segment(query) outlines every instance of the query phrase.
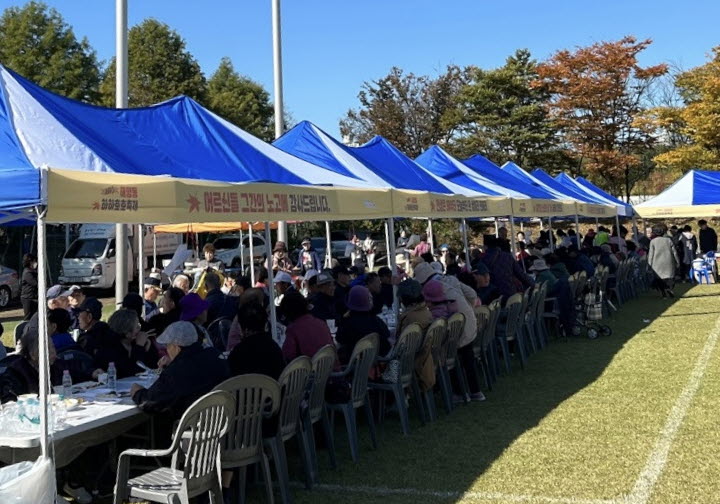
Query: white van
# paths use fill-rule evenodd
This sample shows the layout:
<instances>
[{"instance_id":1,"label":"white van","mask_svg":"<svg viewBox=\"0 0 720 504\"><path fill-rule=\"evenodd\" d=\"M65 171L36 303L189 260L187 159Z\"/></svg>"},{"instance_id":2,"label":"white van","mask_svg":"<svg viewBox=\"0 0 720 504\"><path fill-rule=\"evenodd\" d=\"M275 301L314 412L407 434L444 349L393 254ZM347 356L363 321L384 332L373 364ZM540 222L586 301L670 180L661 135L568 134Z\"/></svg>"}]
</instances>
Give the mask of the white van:
<instances>
[{"instance_id":1,"label":"white van","mask_svg":"<svg viewBox=\"0 0 720 504\"><path fill-rule=\"evenodd\" d=\"M72 242L62 259L59 283L66 285L72 284L102 289L112 288L115 284L116 270L116 245L114 224L85 224L81 226L79 238ZM170 259L181 242L181 235L160 233L155 235L155 247L153 243L153 234L146 228L143 239L143 269L146 273L152 265L153 252L155 248L158 267L162 265L162 259ZM128 281L134 280L137 275L138 244L134 234L137 226L128 226L129 232L127 247Z\"/></svg>"}]
</instances>

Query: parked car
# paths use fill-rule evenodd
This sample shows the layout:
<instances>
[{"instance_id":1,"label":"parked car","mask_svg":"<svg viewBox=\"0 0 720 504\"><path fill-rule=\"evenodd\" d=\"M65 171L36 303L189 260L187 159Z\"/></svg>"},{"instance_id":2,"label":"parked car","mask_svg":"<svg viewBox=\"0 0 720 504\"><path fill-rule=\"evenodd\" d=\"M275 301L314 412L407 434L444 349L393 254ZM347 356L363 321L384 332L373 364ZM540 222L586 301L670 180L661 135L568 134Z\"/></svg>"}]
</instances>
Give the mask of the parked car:
<instances>
[{"instance_id":1,"label":"parked car","mask_svg":"<svg viewBox=\"0 0 720 504\"><path fill-rule=\"evenodd\" d=\"M227 267L236 268L240 268L241 264L241 251L239 234L229 234L221 236L214 240L213 244L216 250L215 256L222 261ZM256 261L262 259L267 254L267 249L264 236L256 233L253 236L253 254ZM250 256L250 237L244 233L243 238L242 255L247 266Z\"/></svg>"},{"instance_id":2,"label":"parked car","mask_svg":"<svg viewBox=\"0 0 720 504\"><path fill-rule=\"evenodd\" d=\"M9 306L11 302L19 297L20 287L20 280L17 271L7 267L0 265L0 309L3 309Z\"/></svg>"}]
</instances>

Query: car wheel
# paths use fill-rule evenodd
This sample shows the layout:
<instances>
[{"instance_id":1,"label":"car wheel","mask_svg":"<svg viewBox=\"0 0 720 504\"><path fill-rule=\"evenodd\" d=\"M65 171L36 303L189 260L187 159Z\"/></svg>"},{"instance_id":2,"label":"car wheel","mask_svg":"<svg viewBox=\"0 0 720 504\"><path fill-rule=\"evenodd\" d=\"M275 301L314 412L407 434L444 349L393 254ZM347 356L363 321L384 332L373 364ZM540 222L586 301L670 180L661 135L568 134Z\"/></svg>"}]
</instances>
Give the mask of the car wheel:
<instances>
[{"instance_id":1,"label":"car wheel","mask_svg":"<svg viewBox=\"0 0 720 504\"><path fill-rule=\"evenodd\" d=\"M0 308L5 308L10 304L11 298L12 298L10 289L6 286L1 286L0 289Z\"/></svg>"}]
</instances>

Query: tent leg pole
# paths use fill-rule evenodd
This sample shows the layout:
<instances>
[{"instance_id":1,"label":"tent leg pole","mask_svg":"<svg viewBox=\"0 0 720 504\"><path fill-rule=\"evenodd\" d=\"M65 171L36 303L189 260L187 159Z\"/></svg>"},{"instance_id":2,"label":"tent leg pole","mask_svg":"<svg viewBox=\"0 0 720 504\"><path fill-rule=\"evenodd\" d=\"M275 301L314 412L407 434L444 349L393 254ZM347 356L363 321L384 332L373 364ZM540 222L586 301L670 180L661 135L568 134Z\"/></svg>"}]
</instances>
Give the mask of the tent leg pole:
<instances>
[{"instance_id":1,"label":"tent leg pole","mask_svg":"<svg viewBox=\"0 0 720 504\"><path fill-rule=\"evenodd\" d=\"M40 422L40 435L41 453L44 458L48 458L49 436L49 430L47 410L49 371L47 319L48 308L46 299L47 287L47 264L45 208L37 207L38 261L38 360L39 382Z\"/></svg>"},{"instance_id":2,"label":"tent leg pole","mask_svg":"<svg viewBox=\"0 0 720 504\"><path fill-rule=\"evenodd\" d=\"M518 254L517 245L517 239L515 230L514 219L514 215L511 214L509 217L511 240L512 249L513 257L517 259L517 252Z\"/></svg>"},{"instance_id":3,"label":"tent leg pole","mask_svg":"<svg viewBox=\"0 0 720 504\"><path fill-rule=\"evenodd\" d=\"M240 244L240 264L241 270L240 274L243 275L245 274L245 270L244 247L243 238L242 221L240 224L239 234Z\"/></svg>"},{"instance_id":4,"label":"tent leg pole","mask_svg":"<svg viewBox=\"0 0 720 504\"><path fill-rule=\"evenodd\" d=\"M433 232L432 219L428 217L428 242L430 246L431 252L433 254L435 249L434 244L434 239Z\"/></svg>"},{"instance_id":5,"label":"tent leg pole","mask_svg":"<svg viewBox=\"0 0 720 504\"><path fill-rule=\"evenodd\" d=\"M620 233L620 222L618 213L616 212L615 218L616 224L616 229L618 240L618 247L620 247L620 242L621 238Z\"/></svg>"},{"instance_id":6,"label":"tent leg pole","mask_svg":"<svg viewBox=\"0 0 720 504\"><path fill-rule=\"evenodd\" d=\"M268 278L270 286L270 317L272 338L277 342L277 322L275 300L273 273L272 267L268 267ZM269 244L271 239L269 222L265 222L265 238L266 244Z\"/></svg>"},{"instance_id":7,"label":"tent leg pole","mask_svg":"<svg viewBox=\"0 0 720 504\"><path fill-rule=\"evenodd\" d=\"M579 216L576 212L575 217L575 227L576 239L577 249L580 250L580 242L581 244L580 235L579 220Z\"/></svg>"},{"instance_id":8,"label":"tent leg pole","mask_svg":"<svg viewBox=\"0 0 720 504\"><path fill-rule=\"evenodd\" d=\"M65 224L65 250L69 250L70 240L70 224Z\"/></svg>"},{"instance_id":9,"label":"tent leg pole","mask_svg":"<svg viewBox=\"0 0 720 504\"><path fill-rule=\"evenodd\" d=\"M524 233L524 223L522 220L520 223L520 231Z\"/></svg>"},{"instance_id":10,"label":"tent leg pole","mask_svg":"<svg viewBox=\"0 0 720 504\"><path fill-rule=\"evenodd\" d=\"M552 217L548 217L548 229L549 243L551 251L555 251L552 223Z\"/></svg>"},{"instance_id":11,"label":"tent leg pole","mask_svg":"<svg viewBox=\"0 0 720 504\"><path fill-rule=\"evenodd\" d=\"M137 229L138 237L137 236L138 252L137 256L138 264L137 262L138 280L138 291L140 296L143 297L144 293L143 291L144 265L144 254L143 225L138 223Z\"/></svg>"},{"instance_id":12,"label":"tent leg pole","mask_svg":"<svg viewBox=\"0 0 720 504\"><path fill-rule=\"evenodd\" d=\"M330 222L325 220L326 236L326 245L325 268L332 268L332 248L331 237Z\"/></svg>"},{"instance_id":13,"label":"tent leg pole","mask_svg":"<svg viewBox=\"0 0 720 504\"><path fill-rule=\"evenodd\" d=\"M465 256L465 265L469 270L470 254L468 239L466 219L462 217L461 222L464 248Z\"/></svg>"},{"instance_id":14,"label":"tent leg pole","mask_svg":"<svg viewBox=\"0 0 720 504\"><path fill-rule=\"evenodd\" d=\"M388 263L392 273L393 279L397 275L396 256L396 245L395 238L394 219L391 217L386 220L386 228L388 240ZM393 311L397 321L399 317L399 301L397 295L397 285L393 281Z\"/></svg>"},{"instance_id":15,"label":"tent leg pole","mask_svg":"<svg viewBox=\"0 0 720 504\"><path fill-rule=\"evenodd\" d=\"M391 252L390 244L390 240L389 225L387 219L384 226L385 234L386 250L387 260L387 264L389 268L390 266L390 250Z\"/></svg>"},{"instance_id":16,"label":"tent leg pole","mask_svg":"<svg viewBox=\"0 0 720 504\"><path fill-rule=\"evenodd\" d=\"M498 238L499 236L499 223L497 218L494 218L495 230L495 237Z\"/></svg>"},{"instance_id":17,"label":"tent leg pole","mask_svg":"<svg viewBox=\"0 0 720 504\"><path fill-rule=\"evenodd\" d=\"M252 223L248 221L249 246L249 256L251 276L251 282L254 288L256 281L255 271L254 254L254 245ZM271 290L273 287L272 282L270 286Z\"/></svg>"},{"instance_id":18,"label":"tent leg pole","mask_svg":"<svg viewBox=\"0 0 720 504\"><path fill-rule=\"evenodd\" d=\"M157 236L153 228L153 268L157 268L157 245L156 236Z\"/></svg>"}]
</instances>

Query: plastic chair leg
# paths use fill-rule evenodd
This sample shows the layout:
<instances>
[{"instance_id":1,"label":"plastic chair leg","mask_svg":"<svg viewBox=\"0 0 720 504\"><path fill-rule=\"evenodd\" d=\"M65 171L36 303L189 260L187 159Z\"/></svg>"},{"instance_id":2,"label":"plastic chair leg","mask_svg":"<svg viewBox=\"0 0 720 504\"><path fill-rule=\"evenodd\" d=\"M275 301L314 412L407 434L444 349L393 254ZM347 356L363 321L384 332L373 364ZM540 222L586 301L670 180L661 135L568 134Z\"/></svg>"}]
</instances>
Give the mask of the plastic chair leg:
<instances>
[{"instance_id":1,"label":"plastic chair leg","mask_svg":"<svg viewBox=\"0 0 720 504\"><path fill-rule=\"evenodd\" d=\"M264 476L266 495L269 504L274 504L274 497L272 479L269 461L268 461L267 457L264 452L261 457L261 465ZM244 504L244 500L239 501Z\"/></svg>"},{"instance_id":2,"label":"plastic chair leg","mask_svg":"<svg viewBox=\"0 0 720 504\"><path fill-rule=\"evenodd\" d=\"M278 478L281 496L283 504L292 504L292 497L289 485L289 474L287 465L287 461L284 443L280 437L276 436L270 442L271 450Z\"/></svg>"},{"instance_id":3,"label":"plastic chair leg","mask_svg":"<svg viewBox=\"0 0 720 504\"><path fill-rule=\"evenodd\" d=\"M409 433L409 420L408 407L405 401L405 395L404 390L401 383L398 383L393 386L393 391L394 397L400 418L401 423L401 427L403 434L407 436Z\"/></svg>"},{"instance_id":4,"label":"plastic chair leg","mask_svg":"<svg viewBox=\"0 0 720 504\"><path fill-rule=\"evenodd\" d=\"M425 400L427 408L429 422L434 422L437 418L436 406L434 397L434 393L433 388L431 388L425 392Z\"/></svg>"},{"instance_id":5,"label":"plastic chair leg","mask_svg":"<svg viewBox=\"0 0 720 504\"><path fill-rule=\"evenodd\" d=\"M505 367L506 373L509 374L511 373L511 363L510 358L509 345L506 337L503 335L499 337L500 344L502 348Z\"/></svg>"},{"instance_id":6,"label":"plastic chair leg","mask_svg":"<svg viewBox=\"0 0 720 504\"><path fill-rule=\"evenodd\" d=\"M305 475L305 485L306 489L311 490L314 482L318 479L316 468L317 464L316 455L314 447L314 438L312 424L308 427L309 419L302 419L297 438L303 463L303 467Z\"/></svg>"},{"instance_id":7,"label":"plastic chair leg","mask_svg":"<svg viewBox=\"0 0 720 504\"><path fill-rule=\"evenodd\" d=\"M369 395L366 394L364 406L365 411L370 432L371 440L374 449L377 449L377 435L376 430L371 404L369 399Z\"/></svg>"},{"instance_id":8,"label":"plastic chair leg","mask_svg":"<svg viewBox=\"0 0 720 504\"><path fill-rule=\"evenodd\" d=\"M444 366L440 366L437 371L438 381L440 388L444 406L447 414L450 414L453 408L451 387L449 383L449 379L446 368Z\"/></svg>"},{"instance_id":9,"label":"plastic chair leg","mask_svg":"<svg viewBox=\"0 0 720 504\"><path fill-rule=\"evenodd\" d=\"M414 375L411 382L411 390L414 404L416 405L421 423L424 426L426 422L425 409L423 402L422 396L419 385Z\"/></svg>"},{"instance_id":10,"label":"plastic chair leg","mask_svg":"<svg viewBox=\"0 0 720 504\"><path fill-rule=\"evenodd\" d=\"M358 433L357 428L356 413L351 404L344 404L342 408L345 419L351 451L351 457L354 463L359 461L359 457Z\"/></svg>"}]
</instances>

